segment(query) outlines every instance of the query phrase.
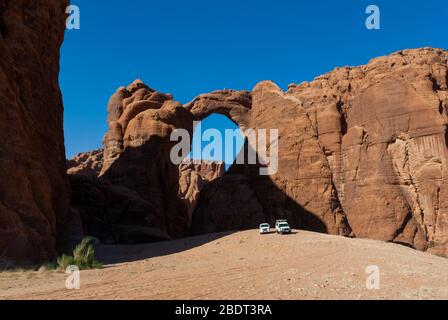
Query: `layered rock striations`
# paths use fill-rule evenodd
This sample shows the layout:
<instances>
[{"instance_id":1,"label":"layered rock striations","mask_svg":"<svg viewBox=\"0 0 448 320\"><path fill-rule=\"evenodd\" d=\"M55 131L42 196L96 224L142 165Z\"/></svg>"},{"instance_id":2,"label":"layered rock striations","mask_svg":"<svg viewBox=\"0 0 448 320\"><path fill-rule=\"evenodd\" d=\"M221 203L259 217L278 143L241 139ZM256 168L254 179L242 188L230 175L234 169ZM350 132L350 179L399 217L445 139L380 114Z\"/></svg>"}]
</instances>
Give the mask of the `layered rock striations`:
<instances>
[{"instance_id":1,"label":"layered rock striations","mask_svg":"<svg viewBox=\"0 0 448 320\"><path fill-rule=\"evenodd\" d=\"M33 262L39 260L48 260L54 257L57 237L63 231L68 220L69 204L69 187L65 172L65 153L63 133L62 101L58 83L59 63L59 51L64 35L66 14L65 10L70 1L63 0L50 0L41 2L21 0L0 1L0 185L0 259L25 262Z\"/></svg>"},{"instance_id":2,"label":"layered rock striations","mask_svg":"<svg viewBox=\"0 0 448 320\"><path fill-rule=\"evenodd\" d=\"M446 196L447 184L447 65L448 53L444 50L426 48L414 50L404 50L385 57L374 59L366 66L340 68L318 78L313 82L290 86L287 94L299 100L309 115L321 146L330 166L334 185L351 228L356 236L398 242L423 250L428 249L439 254L447 254L448 218Z\"/></svg>"},{"instance_id":3,"label":"layered rock striations","mask_svg":"<svg viewBox=\"0 0 448 320\"><path fill-rule=\"evenodd\" d=\"M310 82L291 86L285 94L270 81L257 84L252 93L252 105L245 126L251 128L277 128L279 132L279 172L267 180L235 165L231 170L231 175L244 173L245 178L238 182L251 190L242 202L250 203L246 212L254 212L262 205L265 219L272 222L274 217L284 216L299 227L339 234L396 242L443 255L447 255L447 218L445 195L446 186L447 132L447 52L439 49L424 48L415 50L407 50L372 60L367 66L339 68ZM205 188L196 212L199 225L193 228L198 232L235 227L229 219L216 223L220 216L234 212L232 216L242 215L233 198L223 199L222 193L227 194L229 177L222 180L222 192L218 195L216 183ZM216 207L222 207L223 214L217 213ZM253 213L249 216L259 217Z\"/></svg>"}]
</instances>

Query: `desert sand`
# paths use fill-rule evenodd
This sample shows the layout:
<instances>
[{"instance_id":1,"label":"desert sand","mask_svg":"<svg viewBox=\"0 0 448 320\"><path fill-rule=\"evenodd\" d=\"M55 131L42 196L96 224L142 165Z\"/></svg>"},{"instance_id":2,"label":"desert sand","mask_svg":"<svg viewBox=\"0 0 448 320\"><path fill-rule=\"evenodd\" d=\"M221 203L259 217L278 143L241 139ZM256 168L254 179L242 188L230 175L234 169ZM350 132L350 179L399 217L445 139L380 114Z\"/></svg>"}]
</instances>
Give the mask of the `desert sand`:
<instances>
[{"instance_id":1,"label":"desert sand","mask_svg":"<svg viewBox=\"0 0 448 320\"><path fill-rule=\"evenodd\" d=\"M448 299L448 259L417 251L400 245L371 240L353 239L296 230L292 235L279 235L275 234L259 235L257 229L242 232L214 234L172 241L132 246L101 246L96 249L98 257L106 263L102 270L81 271L81 290L65 290L66 273L43 270L33 272L0 272L0 299ZM377 265L380 269L380 290L370 290L366 288L366 268L370 265Z\"/></svg>"}]
</instances>

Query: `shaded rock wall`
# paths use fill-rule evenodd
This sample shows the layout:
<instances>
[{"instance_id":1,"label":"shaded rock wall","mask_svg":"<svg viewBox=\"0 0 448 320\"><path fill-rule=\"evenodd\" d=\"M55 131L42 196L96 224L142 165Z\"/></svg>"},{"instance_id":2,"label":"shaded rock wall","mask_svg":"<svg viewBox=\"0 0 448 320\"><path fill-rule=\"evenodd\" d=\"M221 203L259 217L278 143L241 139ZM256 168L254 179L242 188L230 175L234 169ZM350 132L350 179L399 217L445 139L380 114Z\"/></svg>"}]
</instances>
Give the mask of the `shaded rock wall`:
<instances>
[{"instance_id":1,"label":"shaded rock wall","mask_svg":"<svg viewBox=\"0 0 448 320\"><path fill-rule=\"evenodd\" d=\"M156 215L151 214L154 210L150 202L144 199L135 191L124 186L112 184L109 182L95 177L78 174L70 174L69 177L72 189L73 190L71 204L74 212L80 216L82 221L82 234L96 237L102 242L106 244L132 244L166 240L170 238L161 222Z\"/></svg>"},{"instance_id":2,"label":"shaded rock wall","mask_svg":"<svg viewBox=\"0 0 448 320\"><path fill-rule=\"evenodd\" d=\"M148 199L126 186L112 183L107 178L98 176L103 163L102 150L82 153L68 161L68 167L67 171L73 192L71 202L72 214L79 215L82 221L82 234L93 236L107 244L132 244L166 240L171 238L167 231L167 227L157 214L159 212ZM187 225L191 225L191 217L196 205L199 194L203 187L209 182L222 176L225 171L224 163L209 161L186 160L178 166L178 200L183 202L185 211L179 213L188 216Z\"/></svg>"},{"instance_id":3,"label":"shaded rock wall","mask_svg":"<svg viewBox=\"0 0 448 320\"><path fill-rule=\"evenodd\" d=\"M225 172L225 164L221 162L202 160L196 160L186 159L179 166L179 197L186 203L188 210L188 214L189 220L188 225L191 225L192 216L197 204L200 192L210 182L223 176Z\"/></svg>"},{"instance_id":4,"label":"shaded rock wall","mask_svg":"<svg viewBox=\"0 0 448 320\"><path fill-rule=\"evenodd\" d=\"M63 38L65 27L65 8L69 3L65 0L32 1L26 0L0 1L0 177L0 258L21 261L33 261L50 259L54 256L57 235L57 230L63 232L68 219L69 203L69 187L65 172L65 152L63 136L62 101L58 83L59 63L59 51Z\"/></svg>"}]
</instances>

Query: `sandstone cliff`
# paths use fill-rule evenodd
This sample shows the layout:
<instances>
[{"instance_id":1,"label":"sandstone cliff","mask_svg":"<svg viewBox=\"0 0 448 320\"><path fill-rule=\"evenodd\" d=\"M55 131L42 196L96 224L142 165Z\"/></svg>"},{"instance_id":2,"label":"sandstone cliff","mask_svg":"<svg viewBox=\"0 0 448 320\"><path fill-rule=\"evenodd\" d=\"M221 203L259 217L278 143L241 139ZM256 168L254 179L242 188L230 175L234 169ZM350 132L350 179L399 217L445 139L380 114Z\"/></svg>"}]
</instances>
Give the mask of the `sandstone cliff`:
<instances>
[{"instance_id":1,"label":"sandstone cliff","mask_svg":"<svg viewBox=\"0 0 448 320\"><path fill-rule=\"evenodd\" d=\"M126 187L138 193L140 197L150 204L151 209L147 211L148 216L152 216L160 222L160 226L172 239L185 236L188 230L189 217L187 204L179 196L179 167L170 161L170 150L175 143L170 141L171 132L177 128L183 128L192 133L193 119L192 114L179 103L173 101L171 95L157 92L147 86L141 81L137 80L126 88L122 87L111 97L108 109L108 121L109 129L104 140L104 164L100 175L103 180Z\"/></svg>"},{"instance_id":2,"label":"sandstone cliff","mask_svg":"<svg viewBox=\"0 0 448 320\"><path fill-rule=\"evenodd\" d=\"M231 174L245 175L244 184L251 189L247 193L250 197L241 201L262 205L265 218L271 222L273 216L284 216L291 220L295 226L320 231L395 242L444 255L448 254L448 214L446 206L447 154L447 51L426 48L414 50L406 50L372 60L367 66L339 68L310 82L290 86L285 94L272 82L261 82L252 92L252 106L244 126L252 128L279 128L279 172L268 180L258 177L246 169L232 167ZM232 187L228 177L204 188L195 214L200 225L199 232L232 228L229 219L216 223L222 213L212 209L221 207L224 215L234 212L233 217L243 214L253 215L254 208L241 209L234 198L222 198ZM291 211L285 196L298 206ZM308 214L296 215L302 209L306 209ZM306 220L312 216L315 223Z\"/></svg>"},{"instance_id":3,"label":"sandstone cliff","mask_svg":"<svg viewBox=\"0 0 448 320\"><path fill-rule=\"evenodd\" d=\"M126 88L120 88L111 99L109 107L109 130L105 139L105 165L101 174L109 180L129 187L154 204L156 215L165 221L171 237L218 231L251 228L265 221L273 223L277 218L287 218L294 227L334 234L391 241L440 254L447 254L448 228L447 203L445 197L447 175L447 52L440 49L425 48L403 51L375 59L365 66L338 68L310 82L290 85L286 93L271 82L261 82L251 91L223 90L201 95L183 107L173 102L171 96L155 92L139 81ZM278 144L279 154L278 173L268 177L259 175L260 165L233 165L225 175L198 189L200 183L190 177L186 180L169 161L169 133L176 128L192 129L188 122L201 120L214 112L228 117L243 129L279 129ZM185 194L195 194L198 199L192 215L185 200ZM245 151L254 147L247 142Z\"/></svg>"},{"instance_id":4,"label":"sandstone cliff","mask_svg":"<svg viewBox=\"0 0 448 320\"><path fill-rule=\"evenodd\" d=\"M62 101L58 83L59 61L59 49L62 42L65 28L65 9L68 4L68 0L51 0L43 1L16 0L12 1L0 1L0 173L0 259L20 261L32 261L49 259L54 257L57 233L64 230L69 206L69 189L65 171L65 151L63 138Z\"/></svg>"},{"instance_id":5,"label":"sandstone cliff","mask_svg":"<svg viewBox=\"0 0 448 320\"><path fill-rule=\"evenodd\" d=\"M192 216L197 204L200 193L205 186L208 183L223 176L225 172L225 164L221 162L202 160L196 160L186 159L179 166L179 197L186 203L188 210L188 214L189 220L188 225L191 225Z\"/></svg>"},{"instance_id":6,"label":"sandstone cliff","mask_svg":"<svg viewBox=\"0 0 448 320\"><path fill-rule=\"evenodd\" d=\"M58 84L59 48L63 40L66 0L50 0L37 4L31 0L0 1L0 147L0 259L29 261L53 259L61 239L67 240L82 215L85 232L98 234L109 242L132 243L176 238L208 232L252 228L265 221L272 223L279 218L287 218L293 227L334 234L396 242L442 255L448 255L448 170L447 166L448 130L448 51L426 48L400 51L387 56L374 59L364 66L338 68L310 82L290 85L286 93L270 81L261 82L251 91L223 90L201 95L186 105L175 102L171 95L157 92L138 80L127 87L122 87L111 97L108 107L108 131L104 140L104 150L79 155L66 163L62 127L62 100ZM168 159L173 144L169 138L172 131L179 128L192 132L193 121L202 120L213 113L224 114L244 131L251 129L278 129L279 137L275 142L279 151L278 172L271 176L259 176L259 169L263 164L235 165L223 176L223 164L189 163L175 165ZM66 173L67 165L73 190L72 209L69 209L70 189ZM247 142L244 153L254 146Z\"/></svg>"},{"instance_id":7,"label":"sandstone cliff","mask_svg":"<svg viewBox=\"0 0 448 320\"><path fill-rule=\"evenodd\" d=\"M415 50L404 50L385 57L374 59L366 66L340 68L318 78L313 82L290 86L287 95L295 98L308 114L332 173L332 180L351 228L356 236L397 242L447 255L448 247L447 168L448 121L447 110L447 68L448 52L444 50L424 48Z\"/></svg>"}]
</instances>

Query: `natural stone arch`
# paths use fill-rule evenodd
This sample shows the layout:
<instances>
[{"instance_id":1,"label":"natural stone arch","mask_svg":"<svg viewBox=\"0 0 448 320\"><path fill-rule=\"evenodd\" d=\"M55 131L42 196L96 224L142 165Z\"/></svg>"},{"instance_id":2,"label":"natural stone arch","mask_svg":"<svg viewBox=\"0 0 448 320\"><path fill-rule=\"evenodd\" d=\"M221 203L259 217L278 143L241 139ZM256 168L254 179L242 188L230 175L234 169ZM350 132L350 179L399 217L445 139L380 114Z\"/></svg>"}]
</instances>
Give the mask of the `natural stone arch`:
<instances>
[{"instance_id":1,"label":"natural stone arch","mask_svg":"<svg viewBox=\"0 0 448 320\"><path fill-rule=\"evenodd\" d=\"M201 121L213 114L220 114L226 116L238 126L243 131L250 127L250 113L252 105L252 97L250 91L222 90L199 96L191 102L185 105L185 106L193 115L196 121Z\"/></svg>"}]
</instances>

